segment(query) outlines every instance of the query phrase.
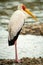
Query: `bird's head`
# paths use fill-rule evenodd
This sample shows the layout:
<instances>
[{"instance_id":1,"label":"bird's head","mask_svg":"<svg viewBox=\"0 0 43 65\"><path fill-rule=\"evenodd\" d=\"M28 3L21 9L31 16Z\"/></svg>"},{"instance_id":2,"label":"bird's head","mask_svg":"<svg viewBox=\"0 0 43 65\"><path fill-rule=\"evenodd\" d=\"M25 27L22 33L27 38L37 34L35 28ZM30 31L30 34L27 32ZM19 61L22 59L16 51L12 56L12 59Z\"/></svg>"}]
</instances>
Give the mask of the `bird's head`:
<instances>
[{"instance_id":1,"label":"bird's head","mask_svg":"<svg viewBox=\"0 0 43 65\"><path fill-rule=\"evenodd\" d=\"M20 10L26 11L24 12L28 14L31 16L37 21L38 21L35 15L33 15L33 14L24 4L20 4L18 7L19 11Z\"/></svg>"}]
</instances>

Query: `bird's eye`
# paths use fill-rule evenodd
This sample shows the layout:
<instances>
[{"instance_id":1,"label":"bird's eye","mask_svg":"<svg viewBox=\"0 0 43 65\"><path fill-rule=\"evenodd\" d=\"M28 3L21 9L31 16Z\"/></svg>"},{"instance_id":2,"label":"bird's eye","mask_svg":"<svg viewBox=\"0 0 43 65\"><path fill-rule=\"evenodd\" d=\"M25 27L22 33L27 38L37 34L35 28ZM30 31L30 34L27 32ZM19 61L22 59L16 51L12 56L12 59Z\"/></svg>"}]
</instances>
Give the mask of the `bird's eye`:
<instances>
[{"instance_id":1,"label":"bird's eye","mask_svg":"<svg viewBox=\"0 0 43 65\"><path fill-rule=\"evenodd\" d=\"M26 6L24 5L22 5L22 9L25 10Z\"/></svg>"}]
</instances>

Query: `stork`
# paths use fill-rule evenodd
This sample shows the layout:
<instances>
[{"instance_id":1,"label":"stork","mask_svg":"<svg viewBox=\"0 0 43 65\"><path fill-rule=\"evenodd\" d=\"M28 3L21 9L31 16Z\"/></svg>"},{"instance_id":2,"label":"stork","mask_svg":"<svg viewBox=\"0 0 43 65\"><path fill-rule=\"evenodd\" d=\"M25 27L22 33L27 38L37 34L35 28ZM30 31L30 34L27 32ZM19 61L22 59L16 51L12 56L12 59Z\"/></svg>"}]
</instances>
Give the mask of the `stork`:
<instances>
[{"instance_id":1,"label":"stork","mask_svg":"<svg viewBox=\"0 0 43 65\"><path fill-rule=\"evenodd\" d=\"M8 37L8 42L9 46L15 45L15 61L18 62L19 62L17 51L17 39L19 35L21 30L24 23L24 20L29 17L30 14L37 22L37 20L36 16L33 15L31 11L30 13L30 11L24 4L20 4L18 7L18 8L12 15L10 19L10 21L8 27L9 36Z\"/></svg>"}]
</instances>

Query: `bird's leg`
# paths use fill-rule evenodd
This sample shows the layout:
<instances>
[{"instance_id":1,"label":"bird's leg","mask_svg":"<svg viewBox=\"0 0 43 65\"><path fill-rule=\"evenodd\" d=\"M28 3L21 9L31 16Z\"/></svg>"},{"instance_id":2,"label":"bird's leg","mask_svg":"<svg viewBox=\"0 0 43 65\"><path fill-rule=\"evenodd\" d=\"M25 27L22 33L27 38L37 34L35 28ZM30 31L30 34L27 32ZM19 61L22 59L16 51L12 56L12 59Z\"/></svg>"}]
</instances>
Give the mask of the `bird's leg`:
<instances>
[{"instance_id":1,"label":"bird's leg","mask_svg":"<svg viewBox=\"0 0 43 65\"><path fill-rule=\"evenodd\" d=\"M20 62L20 60L18 60L18 56L17 49L17 41L15 41L15 62Z\"/></svg>"},{"instance_id":2,"label":"bird's leg","mask_svg":"<svg viewBox=\"0 0 43 65\"><path fill-rule=\"evenodd\" d=\"M15 41L15 58L16 62L18 59L17 48L17 41Z\"/></svg>"}]
</instances>

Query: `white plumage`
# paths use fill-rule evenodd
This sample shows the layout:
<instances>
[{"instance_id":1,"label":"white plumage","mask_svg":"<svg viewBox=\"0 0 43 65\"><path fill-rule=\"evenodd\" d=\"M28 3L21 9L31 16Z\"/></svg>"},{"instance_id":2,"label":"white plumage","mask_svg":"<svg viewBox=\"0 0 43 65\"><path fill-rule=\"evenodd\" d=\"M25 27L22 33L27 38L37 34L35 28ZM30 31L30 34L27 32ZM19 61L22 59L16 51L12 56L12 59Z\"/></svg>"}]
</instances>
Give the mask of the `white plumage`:
<instances>
[{"instance_id":1,"label":"white plumage","mask_svg":"<svg viewBox=\"0 0 43 65\"><path fill-rule=\"evenodd\" d=\"M10 19L9 26L8 25L8 30L10 34L9 35L9 40L13 39L14 37L14 35L15 37L18 31L19 33L19 31L22 27L24 23L24 21L26 17L25 13L23 11L19 10L18 10L14 12Z\"/></svg>"}]
</instances>

